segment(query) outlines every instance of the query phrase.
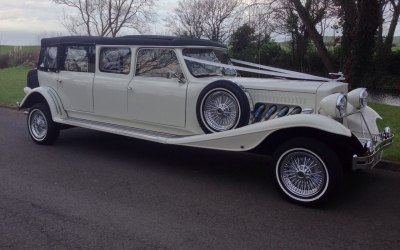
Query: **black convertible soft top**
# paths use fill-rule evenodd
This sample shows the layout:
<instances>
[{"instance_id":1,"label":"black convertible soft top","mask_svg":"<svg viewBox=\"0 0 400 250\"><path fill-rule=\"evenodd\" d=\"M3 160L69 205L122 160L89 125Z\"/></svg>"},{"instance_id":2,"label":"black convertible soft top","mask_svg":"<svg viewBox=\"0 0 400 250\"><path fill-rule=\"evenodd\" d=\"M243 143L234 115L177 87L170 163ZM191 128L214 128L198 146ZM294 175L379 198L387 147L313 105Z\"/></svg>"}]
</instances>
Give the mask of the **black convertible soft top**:
<instances>
[{"instance_id":1,"label":"black convertible soft top","mask_svg":"<svg viewBox=\"0 0 400 250\"><path fill-rule=\"evenodd\" d=\"M169 36L161 36L139 35L131 35L129 36L125 36L113 38L106 37L86 36L66 36L50 38L46 38L42 39L41 43L42 47L52 46L57 45L66 44L93 45L97 44L102 45L138 45L161 46L203 46L218 47L225 48L226 46L221 43L209 40L189 38Z\"/></svg>"}]
</instances>

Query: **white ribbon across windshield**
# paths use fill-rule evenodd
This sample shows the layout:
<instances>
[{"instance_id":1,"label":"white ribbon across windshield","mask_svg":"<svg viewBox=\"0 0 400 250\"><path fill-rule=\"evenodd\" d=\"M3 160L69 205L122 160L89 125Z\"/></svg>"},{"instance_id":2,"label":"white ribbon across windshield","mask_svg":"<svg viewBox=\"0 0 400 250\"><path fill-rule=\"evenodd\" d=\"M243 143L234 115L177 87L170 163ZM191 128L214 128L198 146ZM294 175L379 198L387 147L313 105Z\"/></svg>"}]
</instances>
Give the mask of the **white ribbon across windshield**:
<instances>
[{"instance_id":1,"label":"white ribbon across windshield","mask_svg":"<svg viewBox=\"0 0 400 250\"><path fill-rule=\"evenodd\" d=\"M200 63L207 65L226 68L242 71L261 74L273 76L286 78L290 78L306 80L332 81L332 79L320 77L302 73L276 68L266 66L247 62L233 59L231 59L232 62L253 67L261 68L259 69L254 69L250 68L231 65L207 61L186 56L183 56L184 59L190 61Z\"/></svg>"}]
</instances>

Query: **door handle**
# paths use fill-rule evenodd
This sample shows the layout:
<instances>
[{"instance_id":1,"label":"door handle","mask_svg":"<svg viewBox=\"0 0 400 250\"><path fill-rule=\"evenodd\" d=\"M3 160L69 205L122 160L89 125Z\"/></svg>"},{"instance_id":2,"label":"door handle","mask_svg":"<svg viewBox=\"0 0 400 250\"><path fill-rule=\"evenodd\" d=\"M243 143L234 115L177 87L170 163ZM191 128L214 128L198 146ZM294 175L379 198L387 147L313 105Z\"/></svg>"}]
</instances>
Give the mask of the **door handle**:
<instances>
[{"instance_id":1,"label":"door handle","mask_svg":"<svg viewBox=\"0 0 400 250\"><path fill-rule=\"evenodd\" d=\"M126 89L128 89L128 92L133 93L134 93L134 91L133 87L130 86Z\"/></svg>"},{"instance_id":2,"label":"door handle","mask_svg":"<svg viewBox=\"0 0 400 250\"><path fill-rule=\"evenodd\" d=\"M55 80L60 84L64 83L62 81L62 80Z\"/></svg>"}]
</instances>

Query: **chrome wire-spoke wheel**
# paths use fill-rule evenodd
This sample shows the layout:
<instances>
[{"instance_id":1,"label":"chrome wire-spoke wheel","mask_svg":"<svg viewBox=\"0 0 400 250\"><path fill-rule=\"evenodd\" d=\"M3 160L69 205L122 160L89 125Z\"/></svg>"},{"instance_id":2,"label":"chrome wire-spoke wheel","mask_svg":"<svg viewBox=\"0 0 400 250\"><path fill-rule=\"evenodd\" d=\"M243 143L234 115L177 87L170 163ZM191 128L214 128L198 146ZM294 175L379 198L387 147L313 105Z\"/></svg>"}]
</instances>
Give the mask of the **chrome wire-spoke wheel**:
<instances>
[{"instance_id":1,"label":"chrome wire-spoke wheel","mask_svg":"<svg viewBox=\"0 0 400 250\"><path fill-rule=\"evenodd\" d=\"M57 139L59 135L60 129L59 125L53 121L53 118L51 113L50 108L47 103L36 103L31 107L27 117L27 126L29 134L35 143L42 145L50 145L54 143Z\"/></svg>"},{"instance_id":2,"label":"chrome wire-spoke wheel","mask_svg":"<svg viewBox=\"0 0 400 250\"><path fill-rule=\"evenodd\" d=\"M236 127L239 121L241 113L239 102L233 93L225 89L215 89L204 97L202 105L202 117L206 124L211 130L216 131L225 131Z\"/></svg>"},{"instance_id":3,"label":"chrome wire-spoke wheel","mask_svg":"<svg viewBox=\"0 0 400 250\"><path fill-rule=\"evenodd\" d=\"M329 175L325 164L318 155L306 149L297 148L289 150L283 154L278 161L276 172L279 182L285 192L290 196L298 200L304 200L304 201L317 199L324 194L329 183Z\"/></svg>"},{"instance_id":4,"label":"chrome wire-spoke wheel","mask_svg":"<svg viewBox=\"0 0 400 250\"><path fill-rule=\"evenodd\" d=\"M48 129L48 126L46 118L44 114L41 110L36 109L32 111L31 111L29 119L29 127L31 135L38 141L42 140L46 137Z\"/></svg>"}]
</instances>

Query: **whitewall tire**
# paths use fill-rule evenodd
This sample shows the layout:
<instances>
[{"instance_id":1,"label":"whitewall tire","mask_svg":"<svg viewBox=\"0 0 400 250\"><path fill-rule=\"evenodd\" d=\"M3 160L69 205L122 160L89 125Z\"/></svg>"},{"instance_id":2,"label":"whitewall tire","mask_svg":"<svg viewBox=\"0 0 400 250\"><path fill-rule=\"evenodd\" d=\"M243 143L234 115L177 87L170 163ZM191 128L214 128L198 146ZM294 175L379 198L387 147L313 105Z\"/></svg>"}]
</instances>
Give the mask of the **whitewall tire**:
<instances>
[{"instance_id":1,"label":"whitewall tire","mask_svg":"<svg viewBox=\"0 0 400 250\"><path fill-rule=\"evenodd\" d=\"M320 204L323 202L336 191L342 179L343 169L339 160L335 152L326 144L317 140L308 138L295 138L281 145L275 153L273 159L274 175L277 186L283 195L290 200L299 204L312 206Z\"/></svg>"},{"instance_id":2,"label":"whitewall tire","mask_svg":"<svg viewBox=\"0 0 400 250\"><path fill-rule=\"evenodd\" d=\"M53 122L50 110L46 103L39 103L32 106L28 114L27 121L27 125L29 133L33 141L38 144L45 145L49 145L54 143L57 139L59 135L59 125Z\"/></svg>"}]
</instances>

